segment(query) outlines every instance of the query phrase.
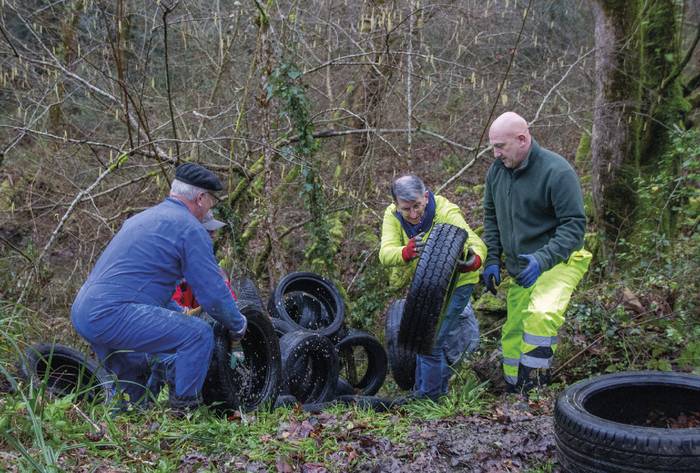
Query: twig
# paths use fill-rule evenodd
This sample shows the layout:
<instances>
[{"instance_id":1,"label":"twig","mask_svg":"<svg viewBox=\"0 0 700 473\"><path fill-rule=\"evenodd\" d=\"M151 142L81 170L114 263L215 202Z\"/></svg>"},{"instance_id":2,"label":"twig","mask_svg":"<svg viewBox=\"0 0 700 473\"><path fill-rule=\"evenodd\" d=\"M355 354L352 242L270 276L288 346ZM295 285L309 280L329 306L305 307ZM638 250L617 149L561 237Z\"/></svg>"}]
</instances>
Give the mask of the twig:
<instances>
[{"instance_id":1,"label":"twig","mask_svg":"<svg viewBox=\"0 0 700 473\"><path fill-rule=\"evenodd\" d=\"M346 292L349 292L354 283L357 278L362 272L368 260L377 250L377 248L375 248L370 251L369 250L367 254L360 265L360 266L346 289Z\"/></svg>"},{"instance_id":2,"label":"twig","mask_svg":"<svg viewBox=\"0 0 700 473\"><path fill-rule=\"evenodd\" d=\"M23 257L31 264L34 265L34 260L28 255L10 241L1 235L0 236L0 240L4 242L4 243Z\"/></svg>"},{"instance_id":3,"label":"twig","mask_svg":"<svg viewBox=\"0 0 700 473\"><path fill-rule=\"evenodd\" d=\"M166 79L166 86L169 110L171 120L171 124L174 138L177 140L178 136L176 124L173 107L173 103L171 91L171 86L169 66L168 43L168 39L167 16L174 8L177 2L169 8L165 3L161 4L163 11L162 19L163 23L164 58L165 73ZM180 149L178 141L175 141L177 158L179 161L180 153Z\"/></svg>"},{"instance_id":4,"label":"twig","mask_svg":"<svg viewBox=\"0 0 700 473\"><path fill-rule=\"evenodd\" d=\"M434 191L437 195L440 191L446 187L459 177L469 168L475 163L477 159L493 148L490 145L481 151L470 161L454 175L441 185Z\"/></svg>"},{"instance_id":5,"label":"twig","mask_svg":"<svg viewBox=\"0 0 700 473\"><path fill-rule=\"evenodd\" d=\"M548 100L550 96L557 88L568 76L576 65L584 59L593 52L596 51L594 47L587 52L570 65L566 72L563 75L558 82L555 83L545 95L534 117L530 122L530 126L537 121L542 110Z\"/></svg>"}]
</instances>

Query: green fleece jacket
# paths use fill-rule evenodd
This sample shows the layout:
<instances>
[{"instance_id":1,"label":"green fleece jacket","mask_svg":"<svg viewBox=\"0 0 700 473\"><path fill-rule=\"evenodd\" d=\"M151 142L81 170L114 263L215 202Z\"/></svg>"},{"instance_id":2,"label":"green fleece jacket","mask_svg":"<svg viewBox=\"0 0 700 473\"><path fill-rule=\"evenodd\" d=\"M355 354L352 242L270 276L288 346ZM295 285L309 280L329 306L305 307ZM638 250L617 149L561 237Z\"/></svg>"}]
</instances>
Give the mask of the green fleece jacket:
<instances>
[{"instance_id":1,"label":"green fleece jacket","mask_svg":"<svg viewBox=\"0 0 700 473\"><path fill-rule=\"evenodd\" d=\"M402 288L409 283L416 269L418 258L406 263L402 257L402 248L407 245L409 239L396 215L396 204L390 204L384 212L379 258L381 264L393 267L390 276L390 283L393 288ZM465 255L468 248L472 248L475 253L479 255L482 261L482 266L486 258L486 245L473 231L466 222L458 206L452 203L442 196L435 196L436 208L432 226L445 223L454 225L464 229L468 232L468 239L465 245ZM455 287L476 283L478 279L478 271L461 273ZM430 234L428 230L424 239Z\"/></svg>"},{"instance_id":2,"label":"green fleece jacket","mask_svg":"<svg viewBox=\"0 0 700 473\"><path fill-rule=\"evenodd\" d=\"M586 222L580 183L572 166L562 156L541 147L533 140L528 155L519 168L515 170L507 169L499 159L494 162L487 173L484 198L484 240L488 249L488 257L484 266L500 263L501 254L505 254L506 269L513 277L521 272L528 262L517 257L521 254L533 254L544 272L560 262L568 260L572 252L582 248Z\"/></svg>"}]
</instances>

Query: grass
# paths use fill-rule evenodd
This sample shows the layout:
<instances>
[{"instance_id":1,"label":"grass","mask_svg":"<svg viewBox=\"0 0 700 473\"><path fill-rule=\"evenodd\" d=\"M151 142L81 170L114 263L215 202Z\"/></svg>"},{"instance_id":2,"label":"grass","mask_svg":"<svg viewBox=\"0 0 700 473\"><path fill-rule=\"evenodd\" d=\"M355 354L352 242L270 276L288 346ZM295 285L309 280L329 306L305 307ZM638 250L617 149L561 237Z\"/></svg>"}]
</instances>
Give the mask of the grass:
<instances>
[{"instance_id":1,"label":"grass","mask_svg":"<svg viewBox=\"0 0 700 473\"><path fill-rule=\"evenodd\" d=\"M191 461L214 462L218 464L253 463L272 466L278 462L331 464L341 455L352 464L352 450L345 451L343 445L350 441L381 439L397 444L404 443L410 430L420 421L474 413L485 408L484 387L471 377L459 371L451 394L438 404L428 401L414 402L404 407L400 415L395 412L379 413L357 407L337 405L318 415L309 414L296 408L287 408L223 417L204 408L197 410L182 419L170 415L162 396L154 410L127 413L114 417L110 415L110 405L80 401L76 394L54 399L46 394L45 383L38 386L19 381L16 392L4 396L0 402L0 425L3 433L0 450L13 450L21 455L17 464L20 471L54 472L75 469L82 462L150 472L173 471L184 461Z\"/></svg>"}]
</instances>

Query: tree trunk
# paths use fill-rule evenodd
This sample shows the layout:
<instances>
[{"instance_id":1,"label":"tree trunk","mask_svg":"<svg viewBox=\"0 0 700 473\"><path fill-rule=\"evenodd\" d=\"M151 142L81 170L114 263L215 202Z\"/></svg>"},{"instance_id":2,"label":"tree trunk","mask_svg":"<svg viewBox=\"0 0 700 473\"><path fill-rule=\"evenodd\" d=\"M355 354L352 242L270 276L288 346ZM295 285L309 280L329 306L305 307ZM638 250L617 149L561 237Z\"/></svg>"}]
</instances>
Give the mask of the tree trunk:
<instances>
[{"instance_id":1,"label":"tree trunk","mask_svg":"<svg viewBox=\"0 0 700 473\"><path fill-rule=\"evenodd\" d=\"M661 0L651 1L597 0L592 3L595 15L596 69L596 90L593 131L591 144L593 197L597 227L601 235L603 258L614 264L614 249L619 239L639 234L639 230L650 223L649 212L655 212L654 220L663 222L667 236L673 232L672 217L658 214L660 209L643 209L638 206L638 185L647 178L659 174L662 169L673 175L679 171L675 162L660 162L668 146L669 131L673 125L682 123L684 105L680 80L671 74L680 61L678 6L674 0Z\"/></svg>"},{"instance_id":2,"label":"tree trunk","mask_svg":"<svg viewBox=\"0 0 700 473\"><path fill-rule=\"evenodd\" d=\"M607 251L617 238L618 234L629 221L635 205L633 186L634 173L632 164L637 151L635 147L634 114L636 110L637 91L630 86L628 72L638 67L633 48L625 44L633 27L630 20L636 16L636 2L617 2L613 8L607 1L594 2L596 54L596 92L591 146L593 199L595 207L596 223L601 232L603 257L608 260Z\"/></svg>"}]
</instances>

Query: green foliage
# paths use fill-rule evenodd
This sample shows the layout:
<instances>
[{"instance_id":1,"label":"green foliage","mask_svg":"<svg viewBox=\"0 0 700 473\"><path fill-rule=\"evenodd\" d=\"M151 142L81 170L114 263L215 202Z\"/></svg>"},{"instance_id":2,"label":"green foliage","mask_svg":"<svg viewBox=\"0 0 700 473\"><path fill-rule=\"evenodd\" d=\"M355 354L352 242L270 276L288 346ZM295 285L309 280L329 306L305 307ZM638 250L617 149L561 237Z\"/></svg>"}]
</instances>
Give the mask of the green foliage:
<instances>
[{"instance_id":1,"label":"green foliage","mask_svg":"<svg viewBox=\"0 0 700 473\"><path fill-rule=\"evenodd\" d=\"M649 248L658 259L667 256L676 237L684 238L694 231L700 216L700 189L697 185L700 179L700 132L696 130L683 131L677 130L671 135L671 145L655 166L656 172L643 175L637 178L635 183L638 190L637 232L626 239L620 239L617 257L624 264L637 264L639 260L639 247Z\"/></svg>"},{"instance_id":2,"label":"green foliage","mask_svg":"<svg viewBox=\"0 0 700 473\"><path fill-rule=\"evenodd\" d=\"M457 370L451 381L451 391L437 403L430 400L422 400L409 403L403 408L409 415L422 419L434 420L461 415L469 415L483 410L486 406L485 394L487 382L479 383L474 374L469 370Z\"/></svg>"},{"instance_id":3,"label":"green foliage","mask_svg":"<svg viewBox=\"0 0 700 473\"><path fill-rule=\"evenodd\" d=\"M328 210L321 177L311 159L319 148L318 142L313 136L313 126L309 111L311 107L304 87L300 82L302 72L291 62L282 62L271 74L267 88L268 98L276 97L280 102L280 116L289 120L292 126L294 144L283 149L283 154L292 161L300 160L302 184L301 193L305 206L311 216L310 222L305 226L309 239L305 253L306 260L311 270L324 274L334 276L337 271L333 260L336 253L339 240L337 236L343 224L339 215L327 218Z\"/></svg>"},{"instance_id":4,"label":"green foliage","mask_svg":"<svg viewBox=\"0 0 700 473\"><path fill-rule=\"evenodd\" d=\"M384 265L376 264L368 264L363 272L357 279L353 288L351 296L348 301L349 307L348 322L350 326L369 331L376 334L383 333L383 316L382 312L388 305L389 299L396 294L387 283L389 275Z\"/></svg>"}]
</instances>

